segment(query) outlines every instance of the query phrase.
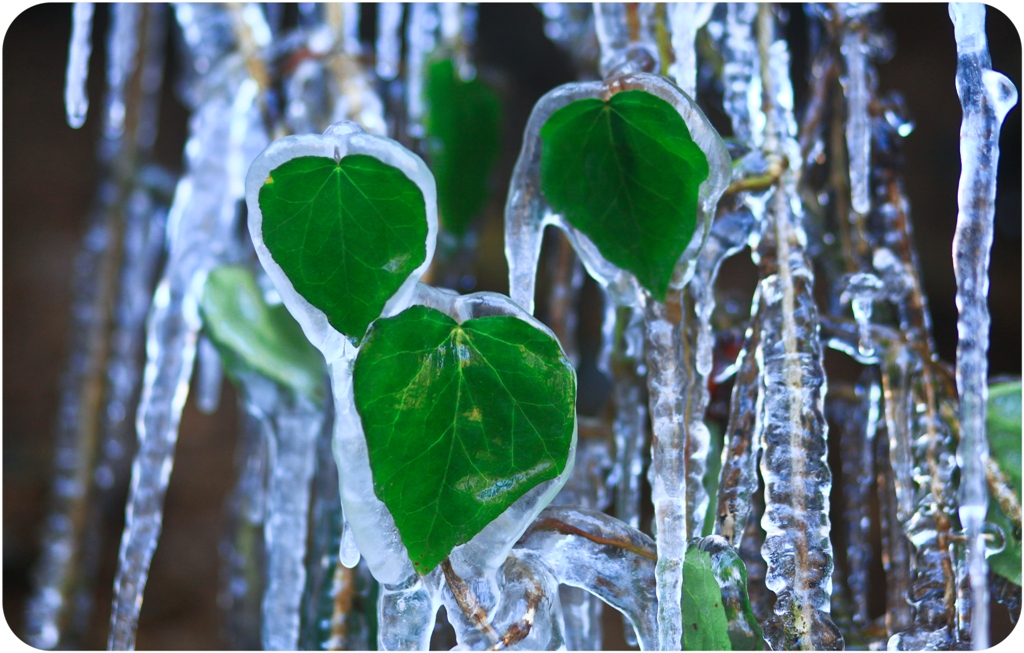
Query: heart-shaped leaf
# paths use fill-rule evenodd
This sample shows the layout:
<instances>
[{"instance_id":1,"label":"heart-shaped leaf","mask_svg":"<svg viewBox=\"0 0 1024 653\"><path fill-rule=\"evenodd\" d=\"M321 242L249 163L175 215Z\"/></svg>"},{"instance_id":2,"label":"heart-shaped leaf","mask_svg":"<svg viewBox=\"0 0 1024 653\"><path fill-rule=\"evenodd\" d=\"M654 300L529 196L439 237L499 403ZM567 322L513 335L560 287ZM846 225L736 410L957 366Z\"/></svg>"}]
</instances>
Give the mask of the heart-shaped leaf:
<instances>
[{"instance_id":1,"label":"heart-shaped leaf","mask_svg":"<svg viewBox=\"0 0 1024 653\"><path fill-rule=\"evenodd\" d=\"M608 101L592 98L577 100L552 113L540 131L542 146L540 170L541 189L551 207L591 240L606 260L633 274L655 299L663 302L676 264L695 233L698 215L698 192L701 183L710 176L706 155L692 139L686 124L675 108L666 101L646 91L632 90L615 93Z\"/></svg>"},{"instance_id":2,"label":"heart-shaped leaf","mask_svg":"<svg viewBox=\"0 0 1024 653\"><path fill-rule=\"evenodd\" d=\"M352 338L361 339L371 321L379 317L387 301L426 258L427 217L423 192L403 172L368 155L355 154L336 160L325 157L308 156L291 159L272 170L259 192L263 242L300 295L325 314L332 327Z\"/></svg>"},{"instance_id":3,"label":"heart-shaped leaf","mask_svg":"<svg viewBox=\"0 0 1024 653\"><path fill-rule=\"evenodd\" d=\"M530 489L564 472L574 431L576 381L573 369L555 339L523 320L506 315L470 319L461 323L434 309L416 305L394 317L377 320L371 327L353 369L353 393L366 438L375 491L390 511L417 572L428 574L457 546L468 541Z\"/></svg>"},{"instance_id":4,"label":"heart-shaped leaf","mask_svg":"<svg viewBox=\"0 0 1024 653\"><path fill-rule=\"evenodd\" d=\"M267 306L252 274L248 269L237 266L223 266L209 272L200 303L200 309L206 331L219 352L229 374L236 377L239 370L252 370L293 391L320 402L324 397L325 366L323 356L307 340L298 324L283 305Z\"/></svg>"},{"instance_id":5,"label":"heart-shaped leaf","mask_svg":"<svg viewBox=\"0 0 1024 653\"><path fill-rule=\"evenodd\" d=\"M468 223L479 214L487 199L489 178L500 149L501 106L497 95L478 77L466 82L458 78L452 59L442 59L429 66L426 93L429 109L426 122L427 136L423 143L437 182L439 218L448 231L458 236L463 234Z\"/></svg>"},{"instance_id":6,"label":"heart-shaped leaf","mask_svg":"<svg viewBox=\"0 0 1024 653\"><path fill-rule=\"evenodd\" d=\"M709 553L695 546L690 546L687 551L684 562L682 598L683 642L683 650L733 650L728 630L728 622L722 598L722 592L714 575L712 558Z\"/></svg>"}]
</instances>

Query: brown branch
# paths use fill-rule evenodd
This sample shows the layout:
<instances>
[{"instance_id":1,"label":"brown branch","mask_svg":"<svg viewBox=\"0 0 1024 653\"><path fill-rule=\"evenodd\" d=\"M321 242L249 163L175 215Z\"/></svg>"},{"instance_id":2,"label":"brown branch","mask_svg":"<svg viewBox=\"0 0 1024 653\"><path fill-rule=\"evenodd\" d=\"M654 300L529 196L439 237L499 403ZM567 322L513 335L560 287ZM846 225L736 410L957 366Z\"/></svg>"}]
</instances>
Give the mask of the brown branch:
<instances>
[{"instance_id":1,"label":"brown branch","mask_svg":"<svg viewBox=\"0 0 1024 653\"><path fill-rule=\"evenodd\" d=\"M487 614L466 582L456 574L451 564L450 559L446 557L441 564L442 569L448 586L461 610L474 627L486 636L493 646L497 646L501 643L502 639L488 621Z\"/></svg>"}]
</instances>

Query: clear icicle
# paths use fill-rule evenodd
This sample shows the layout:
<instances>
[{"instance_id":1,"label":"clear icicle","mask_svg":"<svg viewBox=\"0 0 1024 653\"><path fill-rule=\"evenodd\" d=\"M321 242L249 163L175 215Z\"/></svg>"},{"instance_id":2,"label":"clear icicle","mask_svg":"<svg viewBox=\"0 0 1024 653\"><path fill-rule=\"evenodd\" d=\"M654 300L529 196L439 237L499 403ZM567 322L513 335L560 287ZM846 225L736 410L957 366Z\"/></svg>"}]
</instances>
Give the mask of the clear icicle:
<instances>
[{"instance_id":1,"label":"clear icicle","mask_svg":"<svg viewBox=\"0 0 1024 653\"><path fill-rule=\"evenodd\" d=\"M439 20L436 8L433 3L415 3L410 6L410 12L406 32L406 68L405 72L407 133L414 138L422 138L425 134L422 121L425 108L424 95L424 78L427 56L434 50L437 41L436 36Z\"/></svg>"},{"instance_id":2,"label":"clear icicle","mask_svg":"<svg viewBox=\"0 0 1024 653\"><path fill-rule=\"evenodd\" d=\"M92 21L94 10L94 3L79 2L73 4L72 17L72 31L69 47L69 53L64 94L67 120L70 126L77 129L84 124L88 108L87 82L89 63L92 46L91 41Z\"/></svg>"},{"instance_id":3,"label":"clear icicle","mask_svg":"<svg viewBox=\"0 0 1024 653\"><path fill-rule=\"evenodd\" d=\"M586 590L621 612L635 629L642 650L656 650L658 645L658 626L653 598L655 594L655 546L649 537L603 513L564 506L551 506L544 510L519 541L514 551L518 556L529 551L541 557L559 583Z\"/></svg>"},{"instance_id":4,"label":"clear icicle","mask_svg":"<svg viewBox=\"0 0 1024 653\"><path fill-rule=\"evenodd\" d=\"M639 528L641 501L641 478L647 427L647 406L644 395L644 372L645 368L643 322L642 312L632 307L616 307L606 292L605 299L605 316L603 340L611 345L605 368L612 378L615 415L613 424L616 447L616 459L613 477L616 481L616 513L619 519L633 528Z\"/></svg>"},{"instance_id":5,"label":"clear icicle","mask_svg":"<svg viewBox=\"0 0 1024 653\"><path fill-rule=\"evenodd\" d=\"M258 421L267 446L268 481L264 533L267 561L266 585L262 605L262 645L267 650L294 650L298 648L300 623L299 610L306 577L304 562L306 550L307 518L310 501L310 482L314 472L316 438L321 429L323 416L320 410L303 397L288 397L282 389L263 377L247 375L241 379L247 409Z\"/></svg>"},{"instance_id":6,"label":"clear icicle","mask_svg":"<svg viewBox=\"0 0 1024 653\"><path fill-rule=\"evenodd\" d=\"M686 440L687 501L690 511L687 520L689 538L701 538L709 499L704 484L707 457L710 446L710 434L704 420L710 397L708 382L712 369L712 353L714 342L711 326L711 317L715 307L714 286L722 262L745 247L754 223L751 213L746 210L724 212L713 224L710 234L698 257L695 275L684 291L684 319L681 327L682 347L682 384L677 391L684 396Z\"/></svg>"},{"instance_id":7,"label":"clear icicle","mask_svg":"<svg viewBox=\"0 0 1024 653\"><path fill-rule=\"evenodd\" d=\"M756 11L756 3L728 3L727 10L725 36L723 43L723 106L731 121L734 135L739 142L753 144L751 122L758 112L752 112L749 108L760 103L760 79L755 73L757 53L752 27Z\"/></svg>"},{"instance_id":8,"label":"clear icicle","mask_svg":"<svg viewBox=\"0 0 1024 653\"><path fill-rule=\"evenodd\" d=\"M132 467L132 478L115 586L109 645L112 649L132 649L146 579L161 527L163 501L171 470L181 411L188 393L199 328L198 301L207 272L215 265L239 257L237 202L244 196L244 168L267 143L257 98L258 89L239 59L227 58L204 78L205 99L190 121L190 138L186 148L188 173L178 184L168 226L169 258L154 298L147 329L147 363L137 420L139 450ZM202 28L215 28L219 23L204 22L197 37L209 47L209 42L202 38Z\"/></svg>"},{"instance_id":9,"label":"clear icicle","mask_svg":"<svg viewBox=\"0 0 1024 653\"><path fill-rule=\"evenodd\" d=\"M228 525L226 529L227 535L221 546L221 576L218 602L225 610L225 635L228 645L234 649L258 649L261 645L261 608L265 578L264 518L266 507L268 469L267 445L259 418L249 413L243 397L238 396L239 430L235 456L236 481L227 501Z\"/></svg>"},{"instance_id":10,"label":"clear icicle","mask_svg":"<svg viewBox=\"0 0 1024 653\"><path fill-rule=\"evenodd\" d=\"M219 405L223 374L220 357L212 342L203 334L198 341L197 350L197 377L195 387L197 408L202 412L208 414L215 413Z\"/></svg>"},{"instance_id":11,"label":"clear icicle","mask_svg":"<svg viewBox=\"0 0 1024 653\"><path fill-rule=\"evenodd\" d=\"M871 14L877 10L877 5L872 3L856 4L839 3L836 8L840 17L846 24L841 49L846 65L844 84L847 103L846 135L849 163L850 192L854 211L863 215L870 211L869 169L871 154L871 132L868 109L871 96L869 81L867 31L860 26L862 22L869 20Z\"/></svg>"},{"instance_id":12,"label":"clear icicle","mask_svg":"<svg viewBox=\"0 0 1024 653\"><path fill-rule=\"evenodd\" d=\"M398 75L399 69L401 42L400 31L402 19L403 3L392 2L377 3L376 74L381 80L388 81L392 80Z\"/></svg>"},{"instance_id":13,"label":"clear icicle","mask_svg":"<svg viewBox=\"0 0 1024 653\"><path fill-rule=\"evenodd\" d=\"M127 3L116 3L111 5L112 21L107 40L107 72L108 88L104 103L105 117L104 125L107 138L117 138L124 130L126 113L125 96L127 84L137 65L138 44L138 25L143 13L143 7L137 4Z\"/></svg>"},{"instance_id":14,"label":"clear icicle","mask_svg":"<svg viewBox=\"0 0 1024 653\"><path fill-rule=\"evenodd\" d=\"M987 357L990 320L987 306L989 257L993 238L1000 127L1007 113L1017 103L1018 93L1006 76L992 70L985 32L985 5L951 2L949 12L954 26L958 57L956 87L963 109L960 142L962 169L958 192L959 211L953 245L953 263L957 282L958 340L956 359L956 379L960 400L961 437L957 455L961 468L959 515L965 530L971 580L972 599L971 616L972 647L979 650L988 648L988 569L981 529L986 515L988 499L985 478L988 447L985 431L987 391Z\"/></svg>"},{"instance_id":15,"label":"clear icicle","mask_svg":"<svg viewBox=\"0 0 1024 653\"><path fill-rule=\"evenodd\" d=\"M681 90L692 98L696 97L697 75L697 67L695 41L697 32L710 18L715 4L710 2L684 3L678 2L667 5L668 20L672 35L671 39L675 62L669 66L669 73Z\"/></svg>"},{"instance_id":16,"label":"clear icicle","mask_svg":"<svg viewBox=\"0 0 1024 653\"><path fill-rule=\"evenodd\" d=\"M855 273L843 280L844 287L840 295L841 304L851 304L853 315L858 327L859 338L857 347L858 351L862 356L869 357L874 354L874 345L871 339L871 320L873 309L873 302L884 297L885 287L881 279L871 273Z\"/></svg>"}]
</instances>

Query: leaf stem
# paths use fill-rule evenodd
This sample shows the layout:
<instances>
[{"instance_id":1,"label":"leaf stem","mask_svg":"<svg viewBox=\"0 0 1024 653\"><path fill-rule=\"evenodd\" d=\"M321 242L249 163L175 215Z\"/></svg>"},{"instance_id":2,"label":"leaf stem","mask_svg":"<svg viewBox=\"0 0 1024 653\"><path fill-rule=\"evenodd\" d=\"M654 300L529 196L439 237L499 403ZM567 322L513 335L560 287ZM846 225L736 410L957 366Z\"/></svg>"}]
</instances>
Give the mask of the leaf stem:
<instances>
[{"instance_id":1,"label":"leaf stem","mask_svg":"<svg viewBox=\"0 0 1024 653\"><path fill-rule=\"evenodd\" d=\"M447 584L460 608L471 623L490 640L493 650L499 650L502 645L502 639L488 621L487 614L466 582L456 574L450 562L450 558L446 557L440 564Z\"/></svg>"}]
</instances>

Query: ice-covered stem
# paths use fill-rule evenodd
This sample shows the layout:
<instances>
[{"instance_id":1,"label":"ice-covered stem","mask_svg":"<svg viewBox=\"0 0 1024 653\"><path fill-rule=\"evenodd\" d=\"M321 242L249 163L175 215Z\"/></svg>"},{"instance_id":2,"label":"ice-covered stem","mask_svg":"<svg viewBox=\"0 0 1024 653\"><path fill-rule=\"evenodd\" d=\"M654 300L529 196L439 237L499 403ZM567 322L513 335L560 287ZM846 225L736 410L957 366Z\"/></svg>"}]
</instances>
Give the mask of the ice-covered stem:
<instances>
[{"instance_id":1,"label":"ice-covered stem","mask_svg":"<svg viewBox=\"0 0 1024 653\"><path fill-rule=\"evenodd\" d=\"M398 75L399 69L401 45L400 31L404 4L395 2L387 2L377 4L376 70L377 76L384 81L391 81Z\"/></svg>"},{"instance_id":2,"label":"ice-covered stem","mask_svg":"<svg viewBox=\"0 0 1024 653\"><path fill-rule=\"evenodd\" d=\"M988 610L987 565L981 531L988 505L985 472L988 450L985 428L990 317L987 306L989 258L993 235L1000 129L1003 119L1017 101L1017 92L1007 77L992 70L984 28L986 7L982 4L950 3L949 12L954 26L958 57L956 88L963 110L960 139L962 169L958 192L958 216L953 245L954 272L957 281L958 339L956 359L956 379L960 402L961 435L957 455L961 467L959 514L966 533L972 592L972 646L978 650L988 648Z\"/></svg>"},{"instance_id":3,"label":"ice-covered stem","mask_svg":"<svg viewBox=\"0 0 1024 653\"><path fill-rule=\"evenodd\" d=\"M554 251L554 267L548 304L549 318L548 323L567 356L574 366L579 364L576 332L578 319L579 298L584 279L583 266L572 247L571 241L560 231L555 234L557 244Z\"/></svg>"},{"instance_id":4,"label":"ice-covered stem","mask_svg":"<svg viewBox=\"0 0 1024 653\"><path fill-rule=\"evenodd\" d=\"M90 2L78 2L73 4L72 17L72 30L69 46L69 51L64 94L67 122L73 128L80 128L84 123L88 108L87 82L89 63L92 48L91 35L94 4Z\"/></svg>"},{"instance_id":5,"label":"ice-covered stem","mask_svg":"<svg viewBox=\"0 0 1024 653\"><path fill-rule=\"evenodd\" d=\"M648 297L644 310L648 392L653 435L652 446L652 502L654 506L658 557L657 568L659 650L680 650L682 643L681 591L688 530L687 473L684 395L678 390L684 382L686 371L680 363L684 359L682 351L682 310L679 294L669 293L664 304Z\"/></svg>"},{"instance_id":6,"label":"ice-covered stem","mask_svg":"<svg viewBox=\"0 0 1024 653\"><path fill-rule=\"evenodd\" d=\"M757 251L763 276L759 287L764 308L760 346L757 351L764 385L764 449L760 468L764 479L766 508L762 523L767 535L762 550L768 566L765 584L776 594L775 615L764 626L765 638L773 649L790 648L841 649L844 638L829 617L831 587L832 557L828 511L831 476L827 463L827 426L823 412L825 381L817 311L812 294L813 276L805 256L800 204L795 189L800 157L796 142L786 41L775 41L772 7L762 4L758 9L758 45L762 86L762 112L765 119L764 156L788 159L789 165L773 192Z\"/></svg>"},{"instance_id":7,"label":"ice-covered stem","mask_svg":"<svg viewBox=\"0 0 1024 653\"><path fill-rule=\"evenodd\" d=\"M603 513L564 506L552 506L545 509L518 542L514 550L518 556L525 551L535 552L551 568L558 582L587 590L621 612L634 627L642 650L656 650L658 645L658 627L654 605L656 552L654 543L644 534Z\"/></svg>"},{"instance_id":8,"label":"ice-covered stem","mask_svg":"<svg viewBox=\"0 0 1024 653\"><path fill-rule=\"evenodd\" d=\"M717 495L716 522L712 533L721 536L738 550L741 546L753 497L760 487L757 468L761 445L762 407L761 369L755 354L761 339L760 316L760 293L755 290L751 318L737 362L738 367L731 396L729 419L724 438L724 454Z\"/></svg>"},{"instance_id":9,"label":"ice-covered stem","mask_svg":"<svg viewBox=\"0 0 1024 653\"><path fill-rule=\"evenodd\" d=\"M426 584L431 580L413 574L396 584L381 583L377 607L378 615L378 650L428 650L431 634L439 605L435 592ZM436 575L441 570L434 570Z\"/></svg>"},{"instance_id":10,"label":"ice-covered stem","mask_svg":"<svg viewBox=\"0 0 1024 653\"><path fill-rule=\"evenodd\" d=\"M198 301L207 274L215 265L238 258L237 202L244 196L244 169L267 142L257 101L258 85L229 57L219 62L201 82L205 98L190 120L190 137L186 149L187 173L178 184L168 224L169 257L153 301L147 328L147 362L137 419L139 450L134 462L112 610L109 646L114 649L132 649L145 582L161 528L163 500L170 475L181 412L188 393L199 328Z\"/></svg>"},{"instance_id":11,"label":"ice-covered stem","mask_svg":"<svg viewBox=\"0 0 1024 653\"><path fill-rule=\"evenodd\" d=\"M710 18L715 5L709 1L698 3L672 3L667 6L668 21L671 26L672 38L672 47L675 61L669 68L669 73L681 90L692 98L696 96L697 67L695 41L697 32Z\"/></svg>"},{"instance_id":12,"label":"ice-covered stem","mask_svg":"<svg viewBox=\"0 0 1024 653\"><path fill-rule=\"evenodd\" d=\"M406 31L406 64L405 73L406 87L405 91L406 107L406 130L409 136L415 138L421 138L426 134L422 122L424 111L424 75L428 56L433 51L436 44L436 33L439 22L436 7L430 3L414 3L409 6L409 13Z\"/></svg>"},{"instance_id":13,"label":"ice-covered stem","mask_svg":"<svg viewBox=\"0 0 1024 653\"><path fill-rule=\"evenodd\" d=\"M596 33L600 47L600 75L605 78L632 72L653 72L659 70L660 62L656 31L656 10L655 3L615 3L595 2L593 6Z\"/></svg>"},{"instance_id":14,"label":"ice-covered stem","mask_svg":"<svg viewBox=\"0 0 1024 653\"><path fill-rule=\"evenodd\" d=\"M727 7L725 27L725 37L722 45L723 67L722 73L723 85L723 108L731 120L734 136L739 142L755 144L752 139L753 133L751 126L750 94L758 95L760 90L760 79L755 73L757 58L757 52L752 30L754 18L756 14L756 3L730 3Z\"/></svg>"},{"instance_id":15,"label":"ice-covered stem","mask_svg":"<svg viewBox=\"0 0 1024 653\"><path fill-rule=\"evenodd\" d=\"M453 570L450 560L446 557L441 564L445 580L458 606L470 623L488 639L493 646L497 646L502 640L488 620L487 612L479 602L469 585Z\"/></svg>"}]
</instances>

